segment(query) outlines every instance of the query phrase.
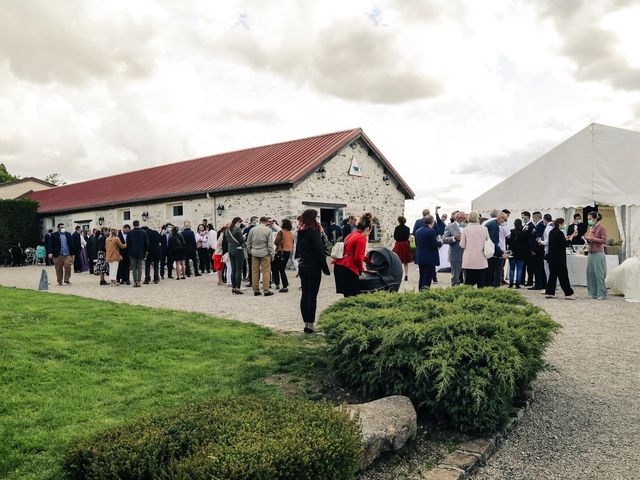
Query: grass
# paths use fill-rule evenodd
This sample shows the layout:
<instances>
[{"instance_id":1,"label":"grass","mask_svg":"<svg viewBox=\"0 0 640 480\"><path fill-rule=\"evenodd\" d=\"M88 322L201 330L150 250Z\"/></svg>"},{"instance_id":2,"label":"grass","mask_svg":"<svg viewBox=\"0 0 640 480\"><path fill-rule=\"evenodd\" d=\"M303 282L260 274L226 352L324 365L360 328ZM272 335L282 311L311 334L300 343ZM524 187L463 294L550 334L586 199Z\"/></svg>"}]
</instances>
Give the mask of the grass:
<instances>
[{"instance_id":1,"label":"grass","mask_svg":"<svg viewBox=\"0 0 640 480\"><path fill-rule=\"evenodd\" d=\"M120 423L141 413L165 408L192 400L201 400L217 394L261 393L277 395L278 389L265 383L263 378L283 374L301 381L321 363L323 339L281 335L261 327L199 314L126 305L71 296L0 287L0 479L61 479L60 458L69 441Z\"/></svg>"}]
</instances>

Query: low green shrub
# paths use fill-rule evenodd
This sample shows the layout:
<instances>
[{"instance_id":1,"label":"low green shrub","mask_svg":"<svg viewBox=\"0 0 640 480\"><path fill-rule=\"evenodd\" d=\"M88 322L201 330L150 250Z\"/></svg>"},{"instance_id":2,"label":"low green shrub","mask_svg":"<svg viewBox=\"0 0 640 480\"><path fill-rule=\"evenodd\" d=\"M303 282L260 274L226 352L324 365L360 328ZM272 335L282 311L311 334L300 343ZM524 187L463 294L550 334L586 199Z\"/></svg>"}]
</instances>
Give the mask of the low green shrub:
<instances>
[{"instance_id":1,"label":"low green shrub","mask_svg":"<svg viewBox=\"0 0 640 480\"><path fill-rule=\"evenodd\" d=\"M304 400L275 397L233 397L187 405L174 410L141 417L133 422L119 426L75 443L66 451L63 466L68 479L191 479L223 479L228 480L251 479L353 479L361 457L361 440L357 424L344 413L325 403L316 403Z\"/></svg>"},{"instance_id":2,"label":"low green shrub","mask_svg":"<svg viewBox=\"0 0 640 480\"><path fill-rule=\"evenodd\" d=\"M508 420L514 396L531 382L541 370L547 367L543 357L546 348L559 326L538 308L530 304L518 293L508 290L456 287L416 293L378 293L345 298L322 312L320 323L326 335L332 366L340 380L366 397L397 394L408 395L423 413L448 421L460 429L470 431L492 431L498 429Z\"/></svg>"}]
</instances>

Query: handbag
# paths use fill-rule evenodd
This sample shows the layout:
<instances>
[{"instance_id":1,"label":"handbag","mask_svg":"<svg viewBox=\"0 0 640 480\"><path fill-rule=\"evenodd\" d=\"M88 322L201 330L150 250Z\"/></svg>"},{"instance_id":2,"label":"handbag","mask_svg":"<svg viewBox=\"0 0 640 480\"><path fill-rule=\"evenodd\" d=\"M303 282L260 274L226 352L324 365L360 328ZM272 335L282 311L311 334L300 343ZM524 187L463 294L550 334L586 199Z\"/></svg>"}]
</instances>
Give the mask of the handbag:
<instances>
[{"instance_id":1,"label":"handbag","mask_svg":"<svg viewBox=\"0 0 640 480\"><path fill-rule=\"evenodd\" d=\"M330 253L330 257L334 259L342 259L344 255L344 242L336 242L331 249Z\"/></svg>"},{"instance_id":2,"label":"handbag","mask_svg":"<svg viewBox=\"0 0 640 480\"><path fill-rule=\"evenodd\" d=\"M495 253L495 244L489 239L491 238L487 238L485 239L484 248L484 255L486 259L489 259L493 257Z\"/></svg>"},{"instance_id":3,"label":"handbag","mask_svg":"<svg viewBox=\"0 0 640 480\"><path fill-rule=\"evenodd\" d=\"M329 239L327 235L323 232L322 231L321 237L322 235L322 240L324 252L325 257L326 256L332 256L333 248L334 250L335 246Z\"/></svg>"}]
</instances>

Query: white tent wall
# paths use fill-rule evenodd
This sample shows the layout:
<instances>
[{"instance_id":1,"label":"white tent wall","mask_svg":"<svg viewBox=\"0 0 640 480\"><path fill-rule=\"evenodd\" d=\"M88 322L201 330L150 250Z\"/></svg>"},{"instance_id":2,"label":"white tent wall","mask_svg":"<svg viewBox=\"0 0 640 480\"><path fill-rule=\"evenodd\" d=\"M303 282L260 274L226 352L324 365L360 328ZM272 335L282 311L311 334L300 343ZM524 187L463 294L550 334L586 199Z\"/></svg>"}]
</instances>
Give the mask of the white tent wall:
<instances>
[{"instance_id":1,"label":"white tent wall","mask_svg":"<svg viewBox=\"0 0 640 480\"><path fill-rule=\"evenodd\" d=\"M640 132L633 131L597 124L591 124L477 198L472 203L472 210L486 212L493 208L507 208L514 213L511 219L518 218L522 210L532 211L536 210L556 216L561 216L570 221L576 208L592 205L610 206L619 213L615 216L611 210L608 214L612 217L607 225L614 239L618 230L626 243L624 251L626 257L640 254Z\"/></svg>"},{"instance_id":2,"label":"white tent wall","mask_svg":"<svg viewBox=\"0 0 640 480\"><path fill-rule=\"evenodd\" d=\"M627 207L627 216L626 220L627 226L627 237L628 241L627 254L627 258L633 256L640 257L640 207L636 206Z\"/></svg>"}]
</instances>

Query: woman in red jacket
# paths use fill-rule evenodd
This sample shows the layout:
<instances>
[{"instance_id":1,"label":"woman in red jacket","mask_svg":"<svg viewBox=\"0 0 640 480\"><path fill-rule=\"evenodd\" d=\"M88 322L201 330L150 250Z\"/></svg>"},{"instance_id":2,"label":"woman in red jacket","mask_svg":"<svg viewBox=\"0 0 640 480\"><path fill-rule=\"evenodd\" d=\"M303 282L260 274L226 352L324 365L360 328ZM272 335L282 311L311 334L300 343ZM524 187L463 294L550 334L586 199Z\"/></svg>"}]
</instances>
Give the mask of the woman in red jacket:
<instances>
[{"instance_id":1,"label":"woman in red jacket","mask_svg":"<svg viewBox=\"0 0 640 480\"><path fill-rule=\"evenodd\" d=\"M336 292L342 294L346 297L358 295L360 293L359 278L364 269L365 254L369 235L372 228L372 215L366 212L360 219L356 225L356 229L344 239L344 250L343 259L333 259L334 269L334 274L336 286Z\"/></svg>"}]
</instances>

